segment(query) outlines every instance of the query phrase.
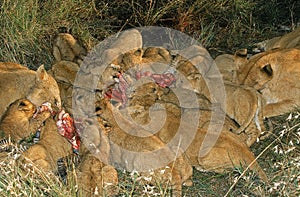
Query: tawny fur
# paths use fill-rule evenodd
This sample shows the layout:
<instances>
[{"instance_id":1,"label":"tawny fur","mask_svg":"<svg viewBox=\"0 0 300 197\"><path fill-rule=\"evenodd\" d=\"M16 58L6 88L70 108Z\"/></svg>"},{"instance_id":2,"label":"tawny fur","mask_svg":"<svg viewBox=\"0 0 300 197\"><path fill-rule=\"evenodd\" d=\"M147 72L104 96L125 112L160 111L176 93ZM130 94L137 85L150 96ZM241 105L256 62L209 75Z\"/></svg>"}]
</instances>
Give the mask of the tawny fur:
<instances>
[{"instance_id":1,"label":"tawny fur","mask_svg":"<svg viewBox=\"0 0 300 197\"><path fill-rule=\"evenodd\" d=\"M255 55L248 60L241 68L238 72L239 83L252 87L259 91L266 104L263 107L263 117L270 117L280 115L292 111L300 106L300 100L299 102L300 93L299 88L300 80L300 49L279 49L277 50L269 51Z\"/></svg>"},{"instance_id":2,"label":"tawny fur","mask_svg":"<svg viewBox=\"0 0 300 197\"><path fill-rule=\"evenodd\" d=\"M6 110L9 105L16 100L22 98L26 98L31 101L34 105L39 106L45 102L50 102L54 106L60 107L61 103L58 86L55 80L50 76L47 73L43 66L39 67L37 71L30 70L26 68L23 68L23 66L12 63L1 63L0 70L0 87L1 91L0 98L1 96L0 105L0 118ZM9 67L11 69L6 69ZM13 65L13 67L10 66Z\"/></svg>"},{"instance_id":3,"label":"tawny fur","mask_svg":"<svg viewBox=\"0 0 300 197\"><path fill-rule=\"evenodd\" d=\"M39 127L43 124L43 121L47 119L50 115L50 113L46 112L40 114L37 118L33 119L32 117L34 114L36 110L36 108L29 100L25 99L19 99L14 102L10 104L7 110L4 114L0 122L0 128L1 134L3 138L7 138L10 137L13 141L17 142L35 133Z\"/></svg>"},{"instance_id":4,"label":"tawny fur","mask_svg":"<svg viewBox=\"0 0 300 197\"><path fill-rule=\"evenodd\" d=\"M284 35L280 37L276 37L269 40L264 41L257 44L258 47L264 51L268 51L274 49L280 49L295 48L300 49L300 29L299 27L297 28L291 32Z\"/></svg>"},{"instance_id":5,"label":"tawny fur","mask_svg":"<svg viewBox=\"0 0 300 197\"><path fill-rule=\"evenodd\" d=\"M118 109L112 105L106 100L100 99L96 96L96 105L98 120L103 133L99 134L99 130L94 128L90 138L97 149L97 142L108 137L108 141L113 141L124 149L145 152L150 152L164 146L167 141L175 134L170 131L175 131L179 124L180 112L178 105L173 104L179 101L173 96L164 91L168 90L153 84L149 86L141 87L142 91L129 96L131 105L127 109L132 112L132 117L138 124L147 124L150 120L147 111L152 103L159 100L167 106L169 118L161 131L147 138L141 138L127 134L117 125L115 118L117 113L125 125L139 133L149 134L149 132L134 124L129 123L128 120L123 119ZM157 62L163 64L171 64L185 77L192 83L186 90L198 92L198 97L202 98L201 91L206 90L205 81L202 75L211 76L215 73L210 70L210 63L214 63L205 49L199 47L193 46L185 51L179 52L186 57L182 59L178 53L175 60L167 49L145 48L141 49L139 44L134 45L134 49L130 48L128 52L119 47L122 43L122 39L119 39L114 46L105 52L104 62L108 64L106 68L101 74L98 86L101 98L106 88L115 82L113 76L131 69L139 68L149 70L153 72L163 72L167 66L162 68L157 66ZM180 190L183 183L188 182L191 175L191 165L198 168L220 172L230 168L242 165L244 168L253 162L251 169L257 170L262 179L266 180L266 176L257 163L254 156L243 141L241 136L234 134L228 131L234 130L238 130L238 125L227 116L224 127L216 144L208 154L203 157L199 157L200 146L207 131L207 124L210 120L211 115L210 106L210 102L206 99L199 99L199 103L202 105L199 110L203 110L204 120L200 119L200 124L197 130L195 139L192 138L192 143L185 152L179 151L183 155L167 165L173 166L173 170L163 177L164 181L171 176L178 178L171 179L174 190ZM124 162L123 153L116 149L115 145L111 145L109 157L112 159L114 165L119 165L125 169ZM62 73L68 70L68 65L58 64L55 69L59 70L62 69ZM127 164L132 169L138 167L139 163L134 162ZM242 115L240 122L251 125L249 120L244 120ZM182 88L185 88L179 79L175 84ZM198 51L197 55L188 53L195 50ZM74 79L74 74L65 80ZM89 68L95 72L97 68ZM184 125L189 128L188 121ZM134 72L128 75L134 76ZM167 153L166 158L171 157ZM137 158L131 158L133 162ZM192 65L197 64L197 68ZM249 113L253 114L251 110Z\"/></svg>"},{"instance_id":6,"label":"tawny fur","mask_svg":"<svg viewBox=\"0 0 300 197\"><path fill-rule=\"evenodd\" d=\"M55 172L57 171L57 160L60 158L65 157L72 154L72 149L70 143L63 137L58 133L54 118L48 118L45 123L41 130L40 140L23 153L21 159L20 157L20 162L24 163L25 162L32 162L42 169L46 171L50 171Z\"/></svg>"},{"instance_id":7,"label":"tawny fur","mask_svg":"<svg viewBox=\"0 0 300 197\"><path fill-rule=\"evenodd\" d=\"M85 48L80 45L76 39L70 34L66 33L60 33L55 37L53 47L53 54L56 61L56 62L65 61L75 62L80 65L83 60L84 56L86 56L87 52Z\"/></svg>"},{"instance_id":8,"label":"tawny fur","mask_svg":"<svg viewBox=\"0 0 300 197\"><path fill-rule=\"evenodd\" d=\"M185 154L190 160L193 166L206 170L210 170L218 172L221 172L229 168L241 165L246 167L254 161L254 165L250 169L257 170L261 177L266 180L266 176L257 163L254 156L243 141L242 137L228 131L237 130L238 126L228 117L225 118L224 124L217 142L214 145L208 155L202 158L198 156L200 148L208 129L208 124L211 120L212 112L208 101L203 98L199 97L199 103L200 117L198 125L198 129L195 137L189 136L192 133L189 130L191 122L182 122L181 120L184 116L188 117L187 110L182 110L182 104L177 100L176 102L176 95L171 92L165 93L156 97L156 93L152 91L154 86L156 90L160 87L153 85L150 89L148 83L135 91L135 95L139 97L136 101L134 97L130 103L130 107L134 107L136 105L144 107L139 112L139 116L131 114L133 118L137 117L139 118L133 120L146 125L149 121L149 107L153 105L156 102L164 106L167 112L167 119L164 125L155 135L160 138L163 142L167 143L174 138L177 133L180 126L187 129L183 138L192 139L191 145L186 149ZM144 122L140 120L144 118ZM182 93L185 90L181 90Z\"/></svg>"}]
</instances>

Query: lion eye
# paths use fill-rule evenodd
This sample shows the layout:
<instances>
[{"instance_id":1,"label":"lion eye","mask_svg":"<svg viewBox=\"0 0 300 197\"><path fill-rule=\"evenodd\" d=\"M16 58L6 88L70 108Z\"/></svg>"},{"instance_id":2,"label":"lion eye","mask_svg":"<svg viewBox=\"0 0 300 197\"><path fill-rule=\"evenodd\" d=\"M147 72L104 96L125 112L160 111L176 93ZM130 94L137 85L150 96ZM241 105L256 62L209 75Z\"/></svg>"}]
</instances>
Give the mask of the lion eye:
<instances>
[{"instance_id":1,"label":"lion eye","mask_svg":"<svg viewBox=\"0 0 300 197\"><path fill-rule=\"evenodd\" d=\"M54 99L54 105L57 106L58 106L59 103L57 99Z\"/></svg>"},{"instance_id":2,"label":"lion eye","mask_svg":"<svg viewBox=\"0 0 300 197\"><path fill-rule=\"evenodd\" d=\"M26 106L26 103L22 101L23 102L20 102L19 106Z\"/></svg>"},{"instance_id":3,"label":"lion eye","mask_svg":"<svg viewBox=\"0 0 300 197\"><path fill-rule=\"evenodd\" d=\"M266 65L262 67L262 71L266 73L268 76L272 76L273 75L273 71L271 65L270 64L266 64Z\"/></svg>"}]
</instances>

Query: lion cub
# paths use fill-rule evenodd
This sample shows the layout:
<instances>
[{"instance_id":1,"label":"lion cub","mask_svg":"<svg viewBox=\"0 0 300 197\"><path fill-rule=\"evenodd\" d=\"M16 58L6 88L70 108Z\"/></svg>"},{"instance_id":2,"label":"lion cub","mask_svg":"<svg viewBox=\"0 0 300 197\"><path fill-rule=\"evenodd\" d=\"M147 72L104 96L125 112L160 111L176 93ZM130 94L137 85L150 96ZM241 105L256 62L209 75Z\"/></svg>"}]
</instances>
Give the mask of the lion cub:
<instances>
[{"instance_id":1,"label":"lion cub","mask_svg":"<svg viewBox=\"0 0 300 197\"><path fill-rule=\"evenodd\" d=\"M17 142L27 137L36 132L36 131L50 115L50 113L45 112L38 116L38 117L34 119L32 118L34 114L36 111L36 107L29 100L25 99L19 99L9 105L8 109L4 114L0 122L0 125L1 137L10 137L12 140Z\"/></svg>"},{"instance_id":2,"label":"lion cub","mask_svg":"<svg viewBox=\"0 0 300 197\"><path fill-rule=\"evenodd\" d=\"M57 160L68 155L72 154L72 150L70 145L68 141L58 133L55 122L52 118L48 118L45 122L45 125L42 127L41 132L40 140L23 153L20 161L23 162L29 161L35 163L39 167L47 171L56 172L57 168Z\"/></svg>"},{"instance_id":3,"label":"lion cub","mask_svg":"<svg viewBox=\"0 0 300 197\"><path fill-rule=\"evenodd\" d=\"M40 134L40 140L35 144L31 146L24 152L19 160L20 162L24 162L28 160L36 164L43 169L49 171L56 171L56 161L60 158L68 155L72 153L70 145L57 131L56 125L54 119L50 118L50 112L47 111L40 113L33 118L36 112L36 106L27 99L19 99L11 104L8 109L5 113L2 119L0 124L0 128L4 137L11 137L12 141L16 141L17 142L23 139L28 137L39 129L41 133Z\"/></svg>"},{"instance_id":4,"label":"lion cub","mask_svg":"<svg viewBox=\"0 0 300 197\"><path fill-rule=\"evenodd\" d=\"M87 52L85 48L81 46L75 38L71 35L67 33L60 33L58 34L57 34L54 40L53 50L53 54L57 62L64 60L66 61L75 62L80 65L83 60L84 56L86 56Z\"/></svg>"}]
</instances>

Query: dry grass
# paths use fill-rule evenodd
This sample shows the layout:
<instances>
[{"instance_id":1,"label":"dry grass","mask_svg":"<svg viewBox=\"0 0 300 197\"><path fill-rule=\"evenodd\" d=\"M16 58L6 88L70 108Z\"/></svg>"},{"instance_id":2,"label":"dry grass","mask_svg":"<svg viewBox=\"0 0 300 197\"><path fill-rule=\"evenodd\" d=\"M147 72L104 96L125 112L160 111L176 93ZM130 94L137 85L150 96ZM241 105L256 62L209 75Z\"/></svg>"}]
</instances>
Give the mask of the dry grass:
<instances>
[{"instance_id":1,"label":"dry grass","mask_svg":"<svg viewBox=\"0 0 300 197\"><path fill-rule=\"evenodd\" d=\"M300 18L300 3L296 1L284 1L274 0L267 2L260 0L195 0L127 0L123 1L111 0L60 0L2 0L0 4L0 61L11 61L20 63L34 69L45 63L46 68L50 68L53 58L51 53L53 36L60 30L69 31L89 49L97 43L110 35L128 28L150 25L166 26L183 32L197 39L212 52L219 51L232 53L237 48L250 48L253 43L285 33L278 29L280 24L293 29ZM274 130L266 140L256 144L252 148L256 155L263 153L258 160L267 173L270 179L270 183L264 185L253 173L247 173L239 179L242 169L237 169L225 174L206 173L195 171L193 177L194 187L184 187L184 196L300 196L300 119L299 112L288 115L271 119ZM11 156L0 162L0 195L5 196L76 196L77 189L74 180L67 186L62 184L56 175L44 173L37 169L33 171L23 171ZM156 194L160 196L169 196L170 192L168 188L163 188L159 185L142 185L137 182L138 176L133 179L131 173L121 173L119 189L121 194L125 196L152 196ZM71 180L77 173L71 172Z\"/></svg>"}]
</instances>

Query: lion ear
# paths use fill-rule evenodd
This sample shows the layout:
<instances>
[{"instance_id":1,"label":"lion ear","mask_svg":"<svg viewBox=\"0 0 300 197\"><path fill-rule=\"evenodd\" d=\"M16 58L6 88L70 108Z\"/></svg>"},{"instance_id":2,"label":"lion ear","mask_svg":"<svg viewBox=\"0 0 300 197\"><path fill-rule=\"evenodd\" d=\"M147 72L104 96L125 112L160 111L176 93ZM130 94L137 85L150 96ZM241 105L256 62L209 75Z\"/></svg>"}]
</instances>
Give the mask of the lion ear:
<instances>
[{"instance_id":1,"label":"lion ear","mask_svg":"<svg viewBox=\"0 0 300 197\"><path fill-rule=\"evenodd\" d=\"M264 65L261 69L262 71L262 72L266 73L268 76L272 76L273 74L273 70L271 65L269 64Z\"/></svg>"},{"instance_id":2,"label":"lion ear","mask_svg":"<svg viewBox=\"0 0 300 197\"><path fill-rule=\"evenodd\" d=\"M38 82L42 82L40 81L46 80L48 79L48 75L46 69L45 71L44 65L42 65L37 69L36 74L36 78Z\"/></svg>"},{"instance_id":3,"label":"lion ear","mask_svg":"<svg viewBox=\"0 0 300 197\"><path fill-rule=\"evenodd\" d=\"M29 111L30 109L30 102L25 100L21 100L18 105L18 110L23 111Z\"/></svg>"}]
</instances>

